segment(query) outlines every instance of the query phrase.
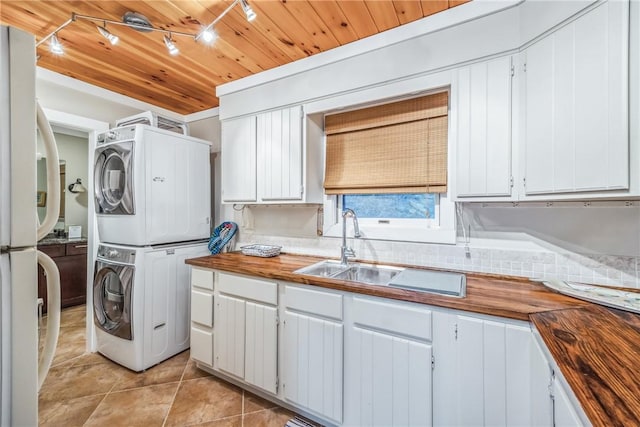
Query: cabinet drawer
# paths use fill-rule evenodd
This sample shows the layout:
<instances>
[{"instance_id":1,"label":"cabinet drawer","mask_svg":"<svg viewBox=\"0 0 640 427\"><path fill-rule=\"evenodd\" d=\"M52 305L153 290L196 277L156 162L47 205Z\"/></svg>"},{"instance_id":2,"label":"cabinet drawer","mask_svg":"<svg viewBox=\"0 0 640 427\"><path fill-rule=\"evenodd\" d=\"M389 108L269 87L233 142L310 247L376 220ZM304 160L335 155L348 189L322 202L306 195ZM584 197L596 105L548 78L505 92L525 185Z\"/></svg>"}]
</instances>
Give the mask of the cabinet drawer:
<instances>
[{"instance_id":1,"label":"cabinet drawer","mask_svg":"<svg viewBox=\"0 0 640 427\"><path fill-rule=\"evenodd\" d=\"M314 314L338 320L343 320L342 300L342 295L326 292L302 288L295 286L285 286L285 303L286 307L305 313Z\"/></svg>"},{"instance_id":2,"label":"cabinet drawer","mask_svg":"<svg viewBox=\"0 0 640 427\"><path fill-rule=\"evenodd\" d=\"M219 291L228 294L273 305L277 305L277 285L276 283L230 274L216 272L216 286Z\"/></svg>"},{"instance_id":3,"label":"cabinet drawer","mask_svg":"<svg viewBox=\"0 0 640 427\"><path fill-rule=\"evenodd\" d=\"M192 359L205 364L209 366L213 366L213 344L214 336L212 331L203 330L192 326L191 330L190 355Z\"/></svg>"},{"instance_id":4,"label":"cabinet drawer","mask_svg":"<svg viewBox=\"0 0 640 427\"><path fill-rule=\"evenodd\" d=\"M80 242L76 243L67 243L66 246L66 255L76 255L87 254L88 246L89 245L85 242L81 243Z\"/></svg>"},{"instance_id":5,"label":"cabinet drawer","mask_svg":"<svg viewBox=\"0 0 640 427\"><path fill-rule=\"evenodd\" d=\"M191 320L204 326L213 327L213 295L208 293L198 291L195 288L191 293Z\"/></svg>"},{"instance_id":6,"label":"cabinet drawer","mask_svg":"<svg viewBox=\"0 0 640 427\"><path fill-rule=\"evenodd\" d=\"M191 282L192 286L201 288L206 289L213 290L214 279L213 278L213 270L202 269L193 267L191 269Z\"/></svg>"},{"instance_id":7,"label":"cabinet drawer","mask_svg":"<svg viewBox=\"0 0 640 427\"><path fill-rule=\"evenodd\" d=\"M354 296L353 303L353 320L357 325L388 332L428 341L432 340L431 314L430 310L410 306L402 304L379 301L373 301L360 298Z\"/></svg>"},{"instance_id":8,"label":"cabinet drawer","mask_svg":"<svg viewBox=\"0 0 640 427\"><path fill-rule=\"evenodd\" d=\"M46 254L50 257L58 257L65 256L65 245L63 244L58 244L54 245L46 245L38 246L38 250Z\"/></svg>"}]
</instances>

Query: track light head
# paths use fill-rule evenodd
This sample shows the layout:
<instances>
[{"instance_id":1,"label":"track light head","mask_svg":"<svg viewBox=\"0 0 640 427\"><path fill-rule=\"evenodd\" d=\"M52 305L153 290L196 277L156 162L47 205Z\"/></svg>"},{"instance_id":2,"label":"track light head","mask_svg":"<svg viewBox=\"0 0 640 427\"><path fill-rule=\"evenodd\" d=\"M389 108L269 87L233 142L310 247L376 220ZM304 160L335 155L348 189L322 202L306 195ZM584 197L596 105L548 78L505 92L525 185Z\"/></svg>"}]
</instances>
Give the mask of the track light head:
<instances>
[{"instance_id":1,"label":"track light head","mask_svg":"<svg viewBox=\"0 0 640 427\"><path fill-rule=\"evenodd\" d=\"M64 50L62 45L58 38L56 33L54 33L51 37L50 44L49 48L52 53L56 55L60 55L64 54Z\"/></svg>"},{"instance_id":2,"label":"track light head","mask_svg":"<svg viewBox=\"0 0 640 427\"><path fill-rule=\"evenodd\" d=\"M119 40L119 37L109 32L105 27L101 27L97 26L96 28L97 28L100 34L104 37L113 45L117 44Z\"/></svg>"},{"instance_id":3,"label":"track light head","mask_svg":"<svg viewBox=\"0 0 640 427\"><path fill-rule=\"evenodd\" d=\"M179 50L171 38L170 34L168 35L164 35L163 38L165 44L168 50L170 55L174 56L179 54Z\"/></svg>"},{"instance_id":4,"label":"track light head","mask_svg":"<svg viewBox=\"0 0 640 427\"><path fill-rule=\"evenodd\" d=\"M214 43L218 36L214 29L212 28L206 28L200 32L196 37L196 41L201 40L206 44L212 44Z\"/></svg>"},{"instance_id":5,"label":"track light head","mask_svg":"<svg viewBox=\"0 0 640 427\"><path fill-rule=\"evenodd\" d=\"M255 12L248 3L247 0L240 0L240 3L244 12L246 16L247 21L250 22L254 20L257 16Z\"/></svg>"}]
</instances>

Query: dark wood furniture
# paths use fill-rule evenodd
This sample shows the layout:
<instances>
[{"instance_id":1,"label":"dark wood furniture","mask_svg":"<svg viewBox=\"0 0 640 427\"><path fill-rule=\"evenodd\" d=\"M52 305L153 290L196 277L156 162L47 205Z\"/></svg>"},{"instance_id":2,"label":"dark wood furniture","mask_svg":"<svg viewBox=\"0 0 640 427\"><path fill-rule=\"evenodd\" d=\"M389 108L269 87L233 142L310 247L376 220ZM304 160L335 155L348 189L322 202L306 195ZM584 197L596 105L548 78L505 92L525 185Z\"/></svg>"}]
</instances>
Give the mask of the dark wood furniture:
<instances>
[{"instance_id":1,"label":"dark wood furniture","mask_svg":"<svg viewBox=\"0 0 640 427\"><path fill-rule=\"evenodd\" d=\"M86 303L87 271L87 241L57 244L38 245L38 249L51 257L58 267L60 274L61 298L61 307L63 308ZM47 300L46 279L45 274L42 268L38 266L38 296L44 300L43 313L47 311Z\"/></svg>"}]
</instances>

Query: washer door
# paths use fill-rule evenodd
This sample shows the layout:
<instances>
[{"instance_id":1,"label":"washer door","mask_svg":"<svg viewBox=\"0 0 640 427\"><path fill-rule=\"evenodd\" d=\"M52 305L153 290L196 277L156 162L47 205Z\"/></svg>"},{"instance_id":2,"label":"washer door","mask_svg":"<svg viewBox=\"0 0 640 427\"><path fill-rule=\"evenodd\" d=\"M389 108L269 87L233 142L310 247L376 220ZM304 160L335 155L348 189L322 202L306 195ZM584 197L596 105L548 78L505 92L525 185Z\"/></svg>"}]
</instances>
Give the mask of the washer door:
<instances>
[{"instance_id":1,"label":"washer door","mask_svg":"<svg viewBox=\"0 0 640 427\"><path fill-rule=\"evenodd\" d=\"M135 267L130 265L119 265L97 261L96 266L93 289L94 313L95 324L106 332L124 339L133 340L131 319L132 293L135 274Z\"/></svg>"},{"instance_id":2,"label":"washer door","mask_svg":"<svg viewBox=\"0 0 640 427\"><path fill-rule=\"evenodd\" d=\"M97 213L108 214L131 215L135 214L133 187L133 166L132 161L133 151L133 141L127 141L96 149L94 169L94 178L95 204Z\"/></svg>"}]
</instances>

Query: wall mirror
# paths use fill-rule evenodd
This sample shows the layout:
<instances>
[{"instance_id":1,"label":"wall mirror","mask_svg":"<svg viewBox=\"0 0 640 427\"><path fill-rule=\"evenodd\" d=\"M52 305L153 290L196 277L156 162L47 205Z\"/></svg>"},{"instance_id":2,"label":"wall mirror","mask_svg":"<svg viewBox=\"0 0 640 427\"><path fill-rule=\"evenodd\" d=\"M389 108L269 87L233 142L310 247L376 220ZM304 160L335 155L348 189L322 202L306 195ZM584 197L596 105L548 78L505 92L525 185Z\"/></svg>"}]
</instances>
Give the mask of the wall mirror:
<instances>
[{"instance_id":1,"label":"wall mirror","mask_svg":"<svg viewBox=\"0 0 640 427\"><path fill-rule=\"evenodd\" d=\"M46 204L48 199L46 178L47 174L46 159L42 158L37 161L37 209L40 222L42 222L46 213ZM60 195L60 212L57 225L56 225L55 229L65 229L65 202L66 188L65 184L66 180L66 160L60 160L60 186L61 190Z\"/></svg>"}]
</instances>

